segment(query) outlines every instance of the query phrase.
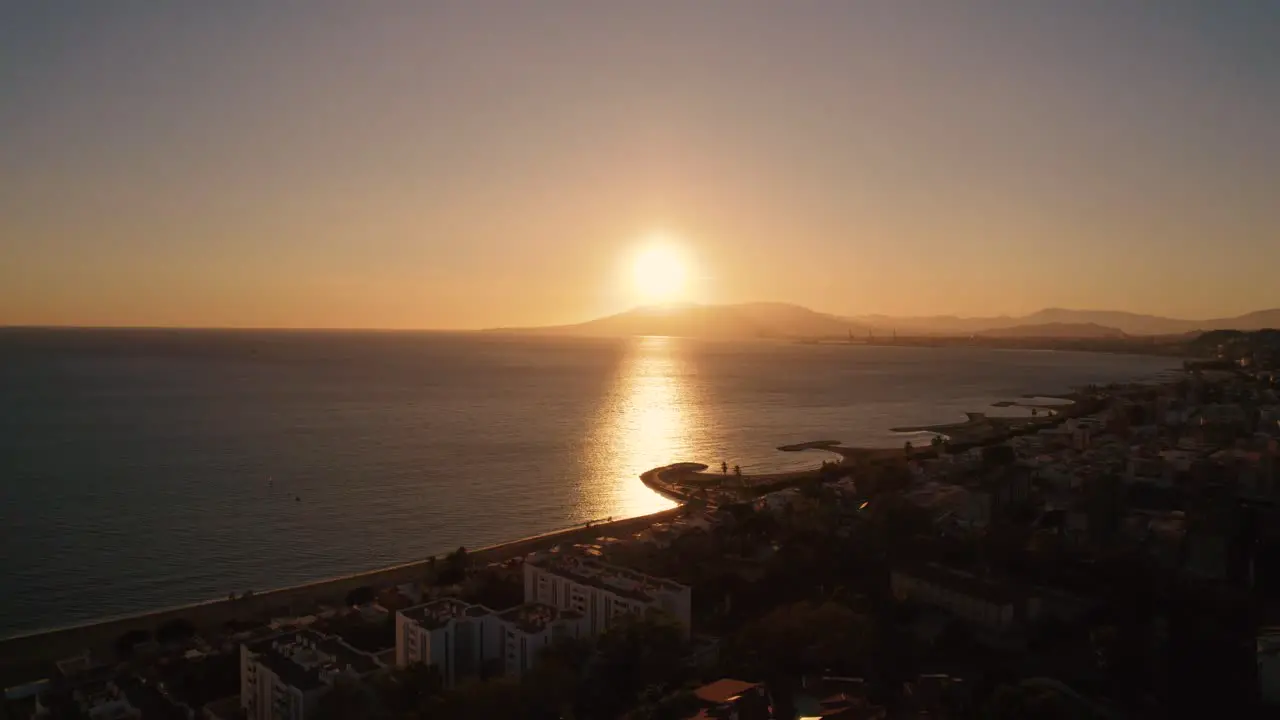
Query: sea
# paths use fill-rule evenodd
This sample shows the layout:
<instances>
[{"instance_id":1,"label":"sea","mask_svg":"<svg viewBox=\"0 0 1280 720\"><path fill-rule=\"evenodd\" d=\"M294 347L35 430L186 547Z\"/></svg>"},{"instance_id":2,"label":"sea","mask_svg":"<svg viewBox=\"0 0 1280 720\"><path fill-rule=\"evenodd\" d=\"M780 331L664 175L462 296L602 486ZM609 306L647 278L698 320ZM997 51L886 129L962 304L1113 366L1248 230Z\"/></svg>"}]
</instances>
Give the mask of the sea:
<instances>
[{"instance_id":1,"label":"sea","mask_svg":"<svg viewBox=\"0 0 1280 720\"><path fill-rule=\"evenodd\" d=\"M890 427L961 421L964 411L1022 412L990 406L1029 393L1057 393L1090 383L1154 379L1177 364L1172 358L1067 352L711 341L656 337L617 340L536 338L475 333L5 329L0 338L0 637L318 579L418 559L462 546L474 548L594 520L640 515L671 506L637 479L645 469L678 461L739 465L747 473L817 466L823 453L778 453L780 444L822 439L872 446L901 446L905 439Z\"/></svg>"}]
</instances>

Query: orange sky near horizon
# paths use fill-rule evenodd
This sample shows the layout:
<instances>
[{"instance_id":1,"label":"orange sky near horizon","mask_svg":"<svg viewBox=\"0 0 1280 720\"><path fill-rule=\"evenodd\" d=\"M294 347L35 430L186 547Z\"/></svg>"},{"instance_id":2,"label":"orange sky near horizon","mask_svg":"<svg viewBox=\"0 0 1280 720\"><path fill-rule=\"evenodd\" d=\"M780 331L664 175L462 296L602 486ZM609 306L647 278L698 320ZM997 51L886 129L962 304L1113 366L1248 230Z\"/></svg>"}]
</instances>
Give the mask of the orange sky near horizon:
<instances>
[{"instance_id":1,"label":"orange sky near horizon","mask_svg":"<svg viewBox=\"0 0 1280 720\"><path fill-rule=\"evenodd\" d=\"M632 282L630 258L660 230L690 256L687 300L717 303L781 301L846 315L1019 315L1047 307L1115 309L1201 320L1280 306L1273 268L1280 266L1280 9L1260 7L1077 5L856 3L656 2L624 7L572 0L534 4L392 3L375 11L331 0L310 3L305 13L255 4L177 1L155 5L11 3L0 16L0 325L80 325L465 329L578 322L650 301Z\"/></svg>"}]
</instances>

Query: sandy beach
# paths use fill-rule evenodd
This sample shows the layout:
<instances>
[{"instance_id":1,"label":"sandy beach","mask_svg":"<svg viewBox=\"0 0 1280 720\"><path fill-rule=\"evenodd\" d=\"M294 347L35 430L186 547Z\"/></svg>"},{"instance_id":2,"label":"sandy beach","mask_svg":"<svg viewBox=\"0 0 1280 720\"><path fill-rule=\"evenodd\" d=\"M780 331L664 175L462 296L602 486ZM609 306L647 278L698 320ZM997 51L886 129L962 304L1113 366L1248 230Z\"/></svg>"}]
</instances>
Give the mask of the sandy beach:
<instances>
[{"instance_id":1,"label":"sandy beach","mask_svg":"<svg viewBox=\"0 0 1280 720\"><path fill-rule=\"evenodd\" d=\"M188 620L200 631L220 633L225 623L234 620L262 620L310 612L321 604L342 605L349 591L364 586L389 586L424 580L431 559L417 561L253 594L247 597L213 600L11 637L0 641L0 677L6 685L34 679L50 663L89 650L97 659L110 660L113 656L113 643L124 633L134 630L153 631L164 623L178 618ZM679 516L684 510L678 507L651 514L559 530L469 551L472 563L485 564L522 556L560 544L580 542L609 534L626 535Z\"/></svg>"}]
</instances>

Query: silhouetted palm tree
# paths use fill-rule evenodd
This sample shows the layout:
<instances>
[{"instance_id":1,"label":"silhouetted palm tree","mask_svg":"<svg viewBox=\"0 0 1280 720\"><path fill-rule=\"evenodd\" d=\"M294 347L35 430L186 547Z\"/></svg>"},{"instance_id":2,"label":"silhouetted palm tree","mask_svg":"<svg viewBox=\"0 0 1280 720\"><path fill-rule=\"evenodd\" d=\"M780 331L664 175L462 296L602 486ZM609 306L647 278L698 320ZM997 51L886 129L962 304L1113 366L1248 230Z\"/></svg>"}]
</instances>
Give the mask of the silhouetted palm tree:
<instances>
[{"instance_id":1,"label":"silhouetted palm tree","mask_svg":"<svg viewBox=\"0 0 1280 720\"><path fill-rule=\"evenodd\" d=\"M913 443L910 441L906 441L904 444L904 452L909 456L913 451Z\"/></svg>"}]
</instances>

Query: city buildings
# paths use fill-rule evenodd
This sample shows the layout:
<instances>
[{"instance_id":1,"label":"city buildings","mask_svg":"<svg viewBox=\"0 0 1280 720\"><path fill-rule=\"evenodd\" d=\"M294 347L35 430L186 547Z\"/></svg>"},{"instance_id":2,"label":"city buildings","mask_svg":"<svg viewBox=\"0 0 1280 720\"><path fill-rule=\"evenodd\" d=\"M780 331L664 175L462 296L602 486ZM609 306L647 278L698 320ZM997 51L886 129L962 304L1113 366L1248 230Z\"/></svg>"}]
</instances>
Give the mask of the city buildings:
<instances>
[{"instance_id":1,"label":"city buildings","mask_svg":"<svg viewBox=\"0 0 1280 720\"><path fill-rule=\"evenodd\" d=\"M535 554L526 559L524 566L525 600L538 602L563 610L573 611L585 616L590 635L597 635L607 630L619 615L644 613L648 608L660 610L674 617L682 626L688 638L691 626L691 589L686 585L640 573L570 551Z\"/></svg>"},{"instance_id":2,"label":"city buildings","mask_svg":"<svg viewBox=\"0 0 1280 720\"><path fill-rule=\"evenodd\" d=\"M562 610L541 603L527 603L500 613L496 616L501 625L503 644L503 672L510 677L519 677L536 663L539 653L561 638L584 638L592 636L585 616L573 610Z\"/></svg>"},{"instance_id":3,"label":"city buildings","mask_svg":"<svg viewBox=\"0 0 1280 720\"><path fill-rule=\"evenodd\" d=\"M1026 592L1007 583L981 577L933 563L891 570L890 583L894 597L900 601L936 607L980 629L995 633L1005 633L1016 629L1023 622L1035 619L1039 613L1039 601Z\"/></svg>"},{"instance_id":4,"label":"city buildings","mask_svg":"<svg viewBox=\"0 0 1280 720\"><path fill-rule=\"evenodd\" d=\"M396 613L396 644L395 661L398 668L417 663L432 665L437 668L446 687L453 687L459 677L480 673L485 662L499 659L502 647L503 631L496 617L487 607L469 604L453 598L446 598L401 610Z\"/></svg>"},{"instance_id":5,"label":"city buildings","mask_svg":"<svg viewBox=\"0 0 1280 720\"><path fill-rule=\"evenodd\" d=\"M72 694L69 702L62 707L52 702L47 705L38 699L36 705L36 716L41 717L84 717L90 720L142 720L144 716L139 708L132 704L127 696L114 681L104 683L92 683L76 689Z\"/></svg>"},{"instance_id":6,"label":"city buildings","mask_svg":"<svg viewBox=\"0 0 1280 720\"><path fill-rule=\"evenodd\" d=\"M399 611L396 616L396 665L401 668L416 663L433 666L439 671L445 687L454 687L460 679L477 675L500 674L518 677L535 665L540 652L561 638L586 638L592 635L583 615L571 610L562 610L542 603L527 603L499 612L451 598L446 598Z\"/></svg>"},{"instance_id":7,"label":"city buildings","mask_svg":"<svg viewBox=\"0 0 1280 720\"><path fill-rule=\"evenodd\" d=\"M562 638L590 638L605 632L619 615L656 608L672 614L688 633L691 611L690 588L671 581L656 578L571 553L554 552L531 555L524 563L524 604L500 612L449 597L397 611L395 665L402 667L417 663L436 666L446 687L453 687L461 677L501 673L517 678L535 665L540 652Z\"/></svg>"},{"instance_id":8,"label":"city buildings","mask_svg":"<svg viewBox=\"0 0 1280 720\"><path fill-rule=\"evenodd\" d=\"M373 656L355 650L339 639L308 630L297 630L241 645L240 694L241 706L250 720L305 720L313 715L324 697L338 679L345 678L357 681L383 668Z\"/></svg>"}]
</instances>

